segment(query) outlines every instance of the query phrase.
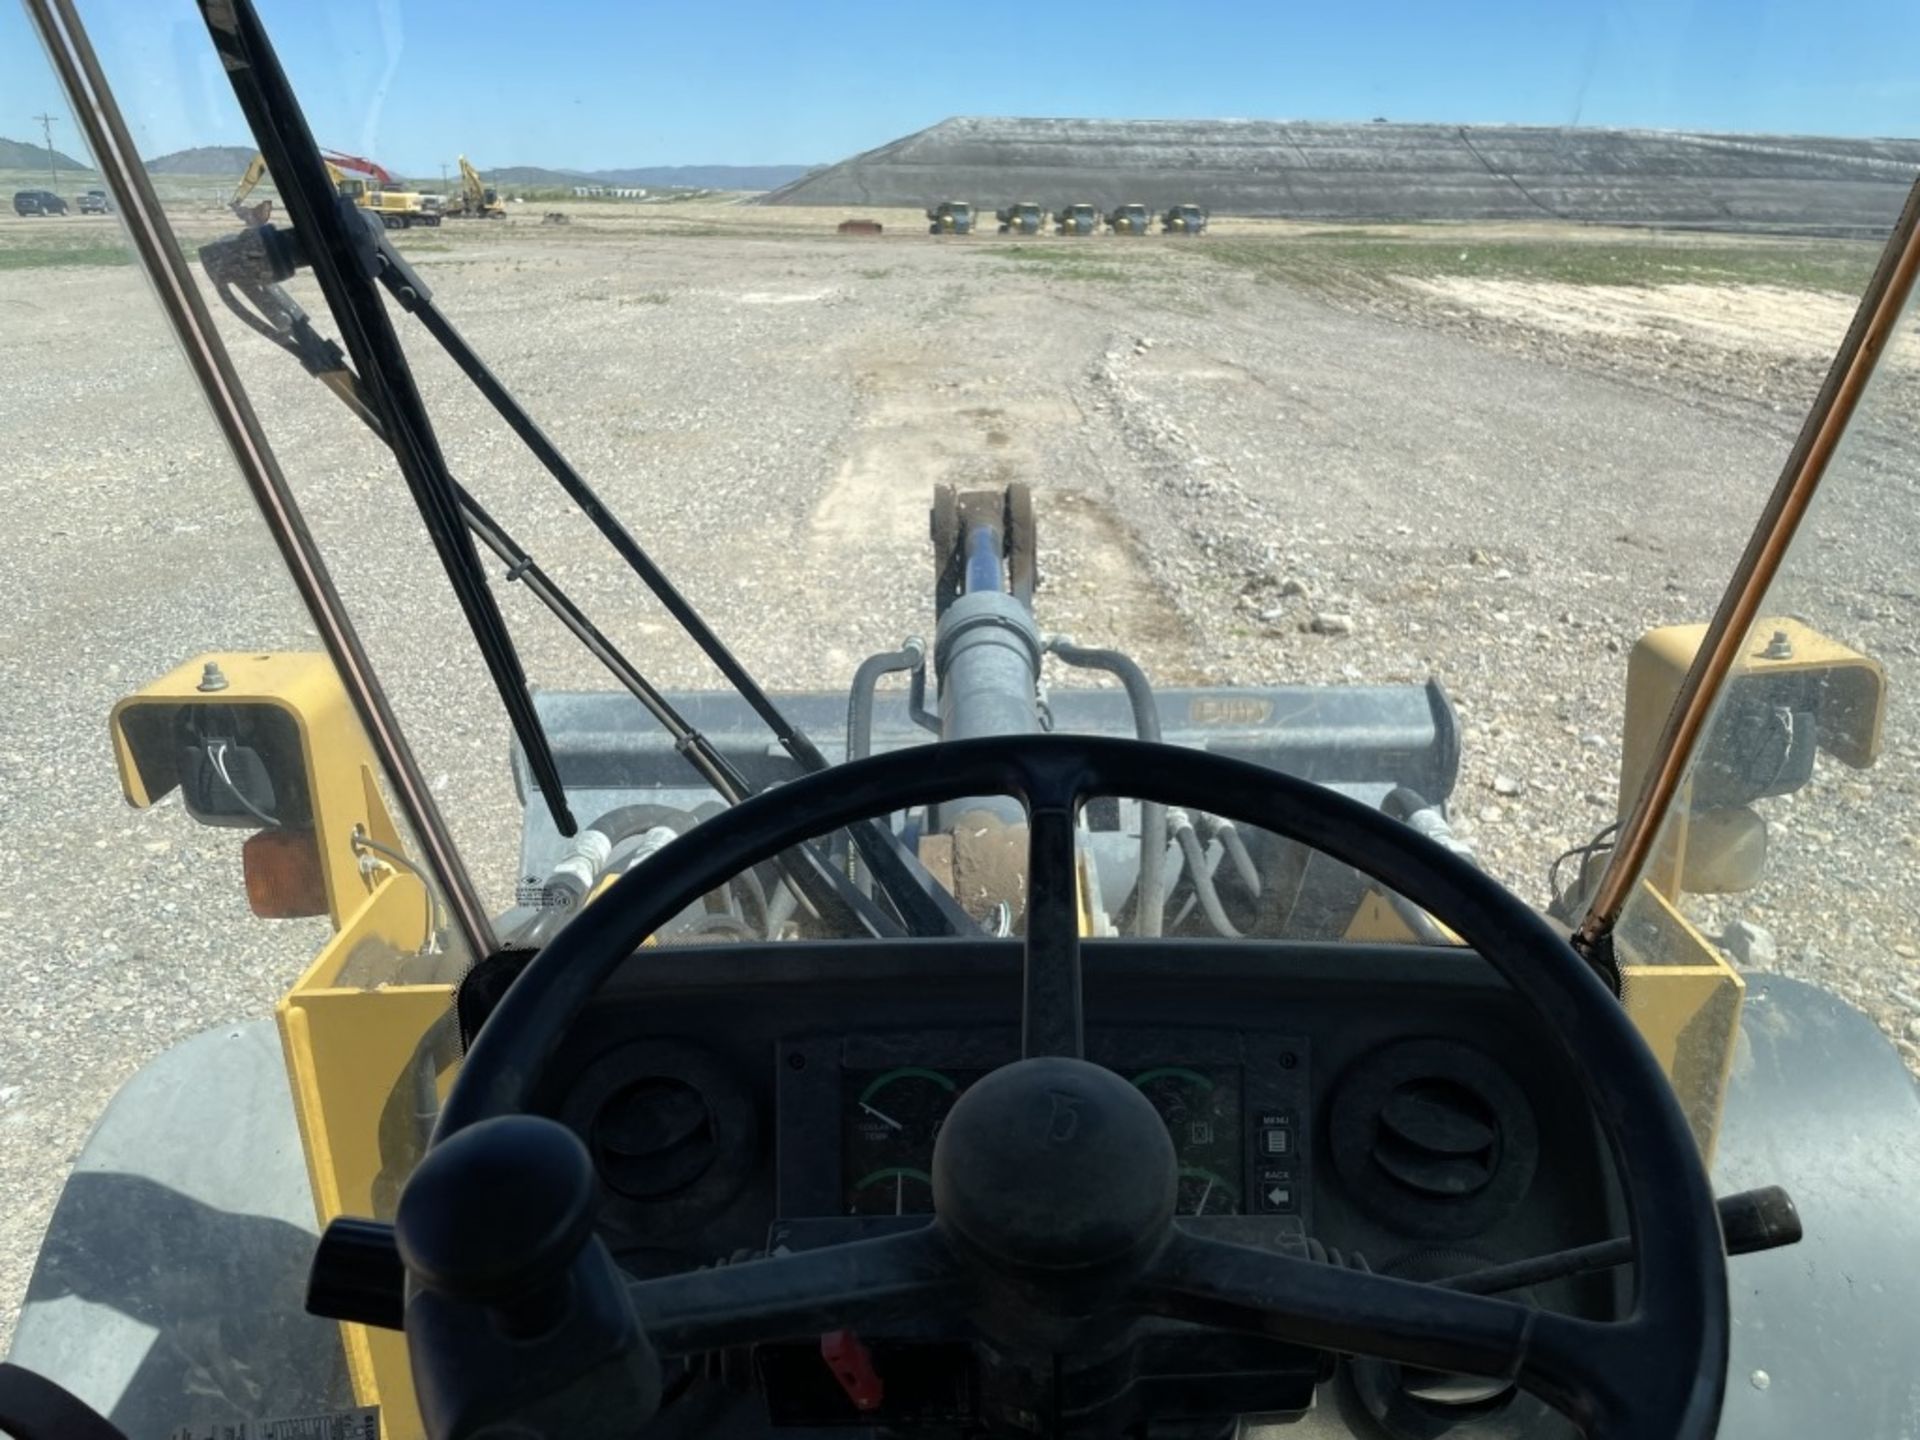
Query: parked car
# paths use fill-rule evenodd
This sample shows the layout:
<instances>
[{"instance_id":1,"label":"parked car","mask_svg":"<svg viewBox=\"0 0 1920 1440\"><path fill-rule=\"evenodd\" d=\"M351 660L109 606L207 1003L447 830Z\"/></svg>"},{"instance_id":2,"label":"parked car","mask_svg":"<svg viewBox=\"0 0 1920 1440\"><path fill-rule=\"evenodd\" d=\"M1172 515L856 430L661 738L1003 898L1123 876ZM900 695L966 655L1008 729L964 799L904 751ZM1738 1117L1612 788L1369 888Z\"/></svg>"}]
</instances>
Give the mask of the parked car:
<instances>
[{"instance_id":1,"label":"parked car","mask_svg":"<svg viewBox=\"0 0 1920 1440\"><path fill-rule=\"evenodd\" d=\"M82 214L108 214L110 209L106 191L98 189L90 189L80 194L77 198L78 211Z\"/></svg>"},{"instance_id":2,"label":"parked car","mask_svg":"<svg viewBox=\"0 0 1920 1440\"><path fill-rule=\"evenodd\" d=\"M14 206L16 214L24 216L37 215L62 215L67 213L68 207L64 200L52 192L44 190L24 190L14 193Z\"/></svg>"}]
</instances>

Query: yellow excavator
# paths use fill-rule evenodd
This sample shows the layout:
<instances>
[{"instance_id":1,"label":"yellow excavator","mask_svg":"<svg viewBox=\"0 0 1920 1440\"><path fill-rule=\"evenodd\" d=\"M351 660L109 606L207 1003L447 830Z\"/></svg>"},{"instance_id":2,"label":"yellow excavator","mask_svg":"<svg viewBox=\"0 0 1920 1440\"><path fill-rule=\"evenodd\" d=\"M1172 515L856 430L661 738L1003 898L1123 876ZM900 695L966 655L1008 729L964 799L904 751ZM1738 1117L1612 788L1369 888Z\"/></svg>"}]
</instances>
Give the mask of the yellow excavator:
<instances>
[{"instance_id":1,"label":"yellow excavator","mask_svg":"<svg viewBox=\"0 0 1920 1440\"><path fill-rule=\"evenodd\" d=\"M262 225L270 222L273 211L273 200L264 199L251 205L245 203L248 197L266 175L267 168L264 156L256 152L237 185L228 203L234 214L249 225ZM337 186L343 178L329 166L330 176Z\"/></svg>"},{"instance_id":2,"label":"yellow excavator","mask_svg":"<svg viewBox=\"0 0 1920 1440\"><path fill-rule=\"evenodd\" d=\"M375 162L339 152L322 151L322 161L337 193L378 214L387 229L404 229L415 225L438 226L442 213L429 208L422 194L403 188L394 176ZM271 222L274 202L266 199L248 206L247 198L268 173L264 157L256 152L227 203L236 216L253 227Z\"/></svg>"},{"instance_id":3,"label":"yellow excavator","mask_svg":"<svg viewBox=\"0 0 1920 1440\"><path fill-rule=\"evenodd\" d=\"M442 213L447 216L467 218L505 219L506 212L495 188L485 183L483 177L462 154L458 160L461 177L460 193L448 202Z\"/></svg>"}]
</instances>

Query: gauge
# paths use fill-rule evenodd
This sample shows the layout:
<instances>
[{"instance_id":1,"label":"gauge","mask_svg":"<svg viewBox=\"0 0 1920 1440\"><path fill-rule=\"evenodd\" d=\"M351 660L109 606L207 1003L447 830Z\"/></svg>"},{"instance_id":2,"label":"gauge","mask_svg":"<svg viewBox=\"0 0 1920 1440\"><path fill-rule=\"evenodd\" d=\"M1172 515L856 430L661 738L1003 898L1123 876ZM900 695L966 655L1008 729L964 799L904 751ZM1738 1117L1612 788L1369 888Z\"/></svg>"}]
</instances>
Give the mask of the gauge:
<instances>
[{"instance_id":1,"label":"gauge","mask_svg":"<svg viewBox=\"0 0 1920 1440\"><path fill-rule=\"evenodd\" d=\"M1176 1213L1184 1215L1209 1215L1236 1214L1239 1210L1238 1186L1213 1170L1197 1165L1181 1165L1179 1169Z\"/></svg>"},{"instance_id":2,"label":"gauge","mask_svg":"<svg viewBox=\"0 0 1920 1440\"><path fill-rule=\"evenodd\" d=\"M1169 1065L1150 1068L1131 1077L1131 1081L1152 1103L1170 1132L1179 1166L1177 1213L1188 1215L1238 1213L1243 1191L1242 1130L1238 1074L1233 1071L1207 1073L1185 1066Z\"/></svg>"},{"instance_id":3,"label":"gauge","mask_svg":"<svg viewBox=\"0 0 1920 1440\"><path fill-rule=\"evenodd\" d=\"M844 1197L849 1214L922 1214L932 1211L931 1172L933 1150L940 1128L960 1093L986 1072L978 1070L946 1070L917 1065L905 1065L877 1071L849 1070L843 1072L843 1115L842 1130Z\"/></svg>"},{"instance_id":4,"label":"gauge","mask_svg":"<svg viewBox=\"0 0 1920 1440\"><path fill-rule=\"evenodd\" d=\"M928 1213L932 1208L931 1176L927 1171L909 1166L882 1167L851 1181L848 1197L848 1212L855 1215Z\"/></svg>"}]
</instances>

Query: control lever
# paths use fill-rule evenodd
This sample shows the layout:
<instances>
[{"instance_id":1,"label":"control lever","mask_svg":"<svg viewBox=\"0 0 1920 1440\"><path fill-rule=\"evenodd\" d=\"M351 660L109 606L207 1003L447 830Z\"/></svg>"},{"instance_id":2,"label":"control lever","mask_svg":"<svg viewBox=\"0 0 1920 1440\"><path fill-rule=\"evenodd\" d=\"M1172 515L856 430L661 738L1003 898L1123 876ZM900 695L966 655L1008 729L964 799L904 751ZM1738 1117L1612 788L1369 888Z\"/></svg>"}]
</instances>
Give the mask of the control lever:
<instances>
[{"instance_id":1,"label":"control lever","mask_svg":"<svg viewBox=\"0 0 1920 1440\"><path fill-rule=\"evenodd\" d=\"M1435 1281L1438 1287L1475 1294L1494 1294L1615 1267L1634 1260L1632 1238L1618 1237L1601 1242L1486 1268ZM1716 1202L1726 1254L1731 1257L1795 1244L1803 1238L1802 1224L1793 1200L1783 1187L1771 1186L1719 1197Z\"/></svg>"},{"instance_id":2,"label":"control lever","mask_svg":"<svg viewBox=\"0 0 1920 1440\"><path fill-rule=\"evenodd\" d=\"M624 1278L594 1228L599 1186L590 1155L572 1132L550 1119L514 1114L476 1123L429 1149L401 1194L393 1234L408 1277L405 1328L425 1429L436 1440L523 1435L588 1440L622 1440L659 1407L661 1369L631 1303Z\"/></svg>"}]
</instances>

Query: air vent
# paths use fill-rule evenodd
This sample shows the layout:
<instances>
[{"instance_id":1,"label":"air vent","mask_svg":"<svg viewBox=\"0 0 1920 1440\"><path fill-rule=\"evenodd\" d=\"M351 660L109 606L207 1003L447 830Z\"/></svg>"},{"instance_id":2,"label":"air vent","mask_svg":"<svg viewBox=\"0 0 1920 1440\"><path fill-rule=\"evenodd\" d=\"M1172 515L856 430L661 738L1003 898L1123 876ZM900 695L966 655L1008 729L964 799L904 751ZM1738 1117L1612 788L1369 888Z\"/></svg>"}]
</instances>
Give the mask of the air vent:
<instances>
[{"instance_id":1,"label":"air vent","mask_svg":"<svg viewBox=\"0 0 1920 1440\"><path fill-rule=\"evenodd\" d=\"M556 1115L586 1142L608 1193L607 1218L629 1248L656 1246L715 1222L752 1177L759 1156L755 1106L739 1072L707 1048L684 1041L641 1039L605 1051L568 1080Z\"/></svg>"},{"instance_id":2,"label":"air vent","mask_svg":"<svg viewBox=\"0 0 1920 1440\"><path fill-rule=\"evenodd\" d=\"M637 1198L656 1199L683 1190L704 1174L716 1156L715 1128L703 1095L690 1085L672 1076L645 1077L613 1094L601 1108L592 1125L592 1147L603 1177L617 1190Z\"/></svg>"},{"instance_id":3,"label":"air vent","mask_svg":"<svg viewBox=\"0 0 1920 1440\"><path fill-rule=\"evenodd\" d=\"M1358 1061L1339 1082L1330 1120L1330 1146L1338 1174L1362 1205L1384 1223L1413 1236L1456 1239L1477 1234L1511 1211L1527 1191L1537 1162L1537 1132L1529 1104L1515 1083L1484 1053L1456 1041L1418 1040L1391 1043Z\"/></svg>"},{"instance_id":4,"label":"air vent","mask_svg":"<svg viewBox=\"0 0 1920 1440\"><path fill-rule=\"evenodd\" d=\"M1399 1087L1389 1096L1379 1111L1374 1156L1379 1167L1399 1182L1422 1194L1444 1197L1468 1196L1480 1192L1493 1177L1499 1161L1500 1122L1485 1097L1467 1086L1446 1079L1422 1078Z\"/></svg>"}]
</instances>

